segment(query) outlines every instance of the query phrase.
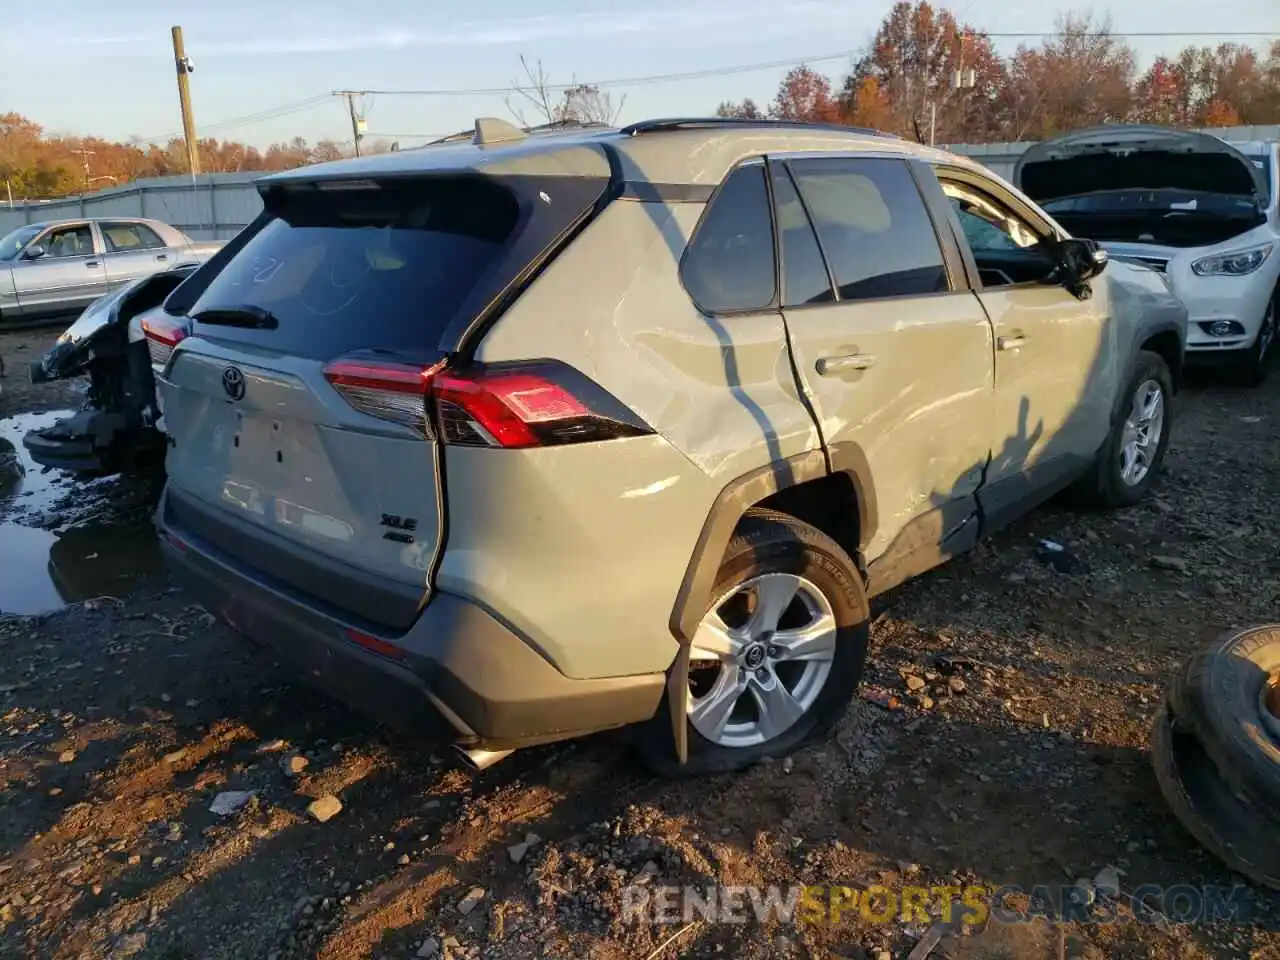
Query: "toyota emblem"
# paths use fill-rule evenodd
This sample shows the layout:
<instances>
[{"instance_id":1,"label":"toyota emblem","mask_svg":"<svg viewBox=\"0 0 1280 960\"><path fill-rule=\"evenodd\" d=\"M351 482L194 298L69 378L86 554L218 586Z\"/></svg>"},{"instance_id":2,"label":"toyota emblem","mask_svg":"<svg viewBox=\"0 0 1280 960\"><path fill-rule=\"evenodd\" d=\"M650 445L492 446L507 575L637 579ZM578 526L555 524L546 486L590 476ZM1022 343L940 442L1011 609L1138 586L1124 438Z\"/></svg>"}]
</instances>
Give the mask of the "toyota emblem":
<instances>
[{"instance_id":1,"label":"toyota emblem","mask_svg":"<svg viewBox=\"0 0 1280 960\"><path fill-rule=\"evenodd\" d=\"M228 366L222 374L222 385L225 392L231 400L236 401L243 399L245 392L245 383L244 376L241 370L233 366Z\"/></svg>"}]
</instances>

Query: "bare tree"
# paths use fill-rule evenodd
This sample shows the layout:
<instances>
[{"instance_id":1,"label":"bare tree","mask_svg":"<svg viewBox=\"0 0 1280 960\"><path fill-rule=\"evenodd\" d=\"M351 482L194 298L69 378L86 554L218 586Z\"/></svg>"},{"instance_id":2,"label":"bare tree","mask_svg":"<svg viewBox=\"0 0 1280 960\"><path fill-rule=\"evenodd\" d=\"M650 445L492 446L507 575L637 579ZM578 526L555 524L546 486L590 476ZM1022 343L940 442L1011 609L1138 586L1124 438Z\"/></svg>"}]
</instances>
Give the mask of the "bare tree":
<instances>
[{"instance_id":1,"label":"bare tree","mask_svg":"<svg viewBox=\"0 0 1280 960\"><path fill-rule=\"evenodd\" d=\"M522 54L520 61L525 77L525 82L515 81L512 86L513 95L506 98L507 107L520 124L525 127L549 124L601 123L615 124L625 103L625 96L615 109L610 94L601 90L597 85L573 82L567 85L554 85L539 59L532 66Z\"/></svg>"}]
</instances>

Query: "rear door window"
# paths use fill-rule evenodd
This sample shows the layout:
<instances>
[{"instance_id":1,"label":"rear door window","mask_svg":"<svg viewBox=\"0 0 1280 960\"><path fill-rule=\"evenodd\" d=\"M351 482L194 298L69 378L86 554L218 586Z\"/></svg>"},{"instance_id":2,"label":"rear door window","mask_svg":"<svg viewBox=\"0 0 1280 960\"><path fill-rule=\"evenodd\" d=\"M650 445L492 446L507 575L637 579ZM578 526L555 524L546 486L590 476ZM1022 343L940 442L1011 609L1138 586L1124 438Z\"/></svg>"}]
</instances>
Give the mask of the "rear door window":
<instances>
[{"instance_id":1,"label":"rear door window","mask_svg":"<svg viewBox=\"0 0 1280 960\"><path fill-rule=\"evenodd\" d=\"M488 177L454 176L349 182L341 186L302 184L278 187L264 199L271 218L212 280L188 312L194 318L207 311L248 310L270 316L272 325L263 328L212 324L202 331L216 338L254 343L284 353L326 361L353 350L372 349L418 353L433 351L450 320L481 275L496 262L519 220L519 203L507 189Z\"/></svg>"},{"instance_id":2,"label":"rear door window","mask_svg":"<svg viewBox=\"0 0 1280 960\"><path fill-rule=\"evenodd\" d=\"M896 159L866 158L821 158L790 161L789 165L813 220L836 281L841 300L866 300L947 292L950 288L942 252L924 201L905 162Z\"/></svg>"},{"instance_id":3,"label":"rear door window","mask_svg":"<svg viewBox=\"0 0 1280 960\"><path fill-rule=\"evenodd\" d=\"M125 252L165 247L165 243L155 232L145 225L135 223L105 222L100 225L109 252Z\"/></svg>"},{"instance_id":4,"label":"rear door window","mask_svg":"<svg viewBox=\"0 0 1280 960\"><path fill-rule=\"evenodd\" d=\"M773 172L773 194L781 246L783 278L783 307L796 307L834 302L835 298L830 279L813 226L789 174L784 168L775 166Z\"/></svg>"},{"instance_id":5,"label":"rear door window","mask_svg":"<svg viewBox=\"0 0 1280 960\"><path fill-rule=\"evenodd\" d=\"M681 266L682 279L688 293L699 308L709 314L762 310L774 304L777 288L773 226L770 210L765 168L762 163L751 163L732 172L712 198L693 236Z\"/></svg>"}]
</instances>

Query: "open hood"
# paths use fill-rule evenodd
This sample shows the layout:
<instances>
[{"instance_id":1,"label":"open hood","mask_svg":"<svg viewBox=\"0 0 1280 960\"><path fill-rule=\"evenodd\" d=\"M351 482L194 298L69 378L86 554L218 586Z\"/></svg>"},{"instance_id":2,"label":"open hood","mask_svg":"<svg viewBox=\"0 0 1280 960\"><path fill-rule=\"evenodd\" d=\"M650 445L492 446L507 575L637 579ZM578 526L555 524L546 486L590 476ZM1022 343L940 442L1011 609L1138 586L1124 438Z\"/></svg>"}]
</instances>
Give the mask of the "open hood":
<instances>
[{"instance_id":1,"label":"open hood","mask_svg":"<svg viewBox=\"0 0 1280 960\"><path fill-rule=\"evenodd\" d=\"M1259 202L1268 192L1262 171L1245 155L1221 139L1207 134L1152 125L1108 125L1081 130L1032 145L1018 160L1013 175L1014 183L1038 204L1105 191L1169 189L1247 197Z\"/></svg>"}]
</instances>

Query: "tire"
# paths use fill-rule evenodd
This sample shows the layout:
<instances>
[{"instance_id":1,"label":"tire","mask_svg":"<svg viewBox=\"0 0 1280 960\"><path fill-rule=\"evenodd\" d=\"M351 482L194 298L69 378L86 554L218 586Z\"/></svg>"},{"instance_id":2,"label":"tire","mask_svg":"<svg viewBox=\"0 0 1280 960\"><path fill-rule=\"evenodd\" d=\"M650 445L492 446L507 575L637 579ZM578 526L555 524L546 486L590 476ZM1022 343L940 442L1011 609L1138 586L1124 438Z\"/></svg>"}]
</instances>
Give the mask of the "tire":
<instances>
[{"instance_id":1,"label":"tire","mask_svg":"<svg viewBox=\"0 0 1280 960\"><path fill-rule=\"evenodd\" d=\"M1088 501L1103 508L1122 508L1137 504L1145 498L1158 475L1167 449L1173 418L1173 395L1172 376L1164 358L1154 352L1143 350L1138 353L1135 364L1121 396L1121 412L1098 456L1094 471L1081 489ZM1127 458L1133 455L1134 430L1142 427L1136 416L1139 390L1146 392L1159 388L1161 412L1158 423L1149 422L1146 426L1149 436L1152 429L1159 431L1153 444L1147 447L1145 469L1134 483L1126 477Z\"/></svg>"},{"instance_id":2,"label":"tire","mask_svg":"<svg viewBox=\"0 0 1280 960\"><path fill-rule=\"evenodd\" d=\"M1264 701L1272 675L1280 675L1280 624L1267 624L1221 634L1212 647L1192 658L1169 689L1171 707L1234 789L1263 809L1276 811L1272 818L1280 826L1280 720L1269 712Z\"/></svg>"},{"instance_id":3,"label":"tire","mask_svg":"<svg viewBox=\"0 0 1280 960\"><path fill-rule=\"evenodd\" d=\"M1218 775L1218 770L1194 737L1185 730L1183 720L1165 706L1159 711L1151 733L1152 763L1159 788L1166 802L1182 826L1209 852L1228 867L1255 882L1273 889L1280 889L1280 837L1271 822L1254 807L1238 797Z\"/></svg>"},{"instance_id":4,"label":"tire","mask_svg":"<svg viewBox=\"0 0 1280 960\"><path fill-rule=\"evenodd\" d=\"M858 688L865 662L869 627L863 583L855 564L836 542L812 526L778 512L754 509L743 519L730 542L718 571L709 606L694 638L694 650L704 650L691 660L687 712L687 763L678 763L668 700L641 733L640 748L646 762L663 777L686 778L733 772L769 758L782 758L830 729L843 713ZM735 637L751 637L716 658L698 644L715 644L712 617L731 628L742 627ZM788 659L784 648L797 640L802 625L813 626L812 660ZM755 613L781 624L775 634L754 632ZM782 606L789 587L797 588L789 604ZM733 702L732 713L717 708ZM767 616L775 607L782 619ZM761 606L761 596L773 601ZM761 703L774 705L764 712Z\"/></svg>"},{"instance_id":5,"label":"tire","mask_svg":"<svg viewBox=\"0 0 1280 960\"><path fill-rule=\"evenodd\" d=\"M1277 328L1277 301L1280 301L1280 287L1278 287L1268 304L1253 345L1249 350L1237 369L1235 378L1244 386L1254 388L1262 385L1267 378L1274 355L1274 350Z\"/></svg>"}]
</instances>

